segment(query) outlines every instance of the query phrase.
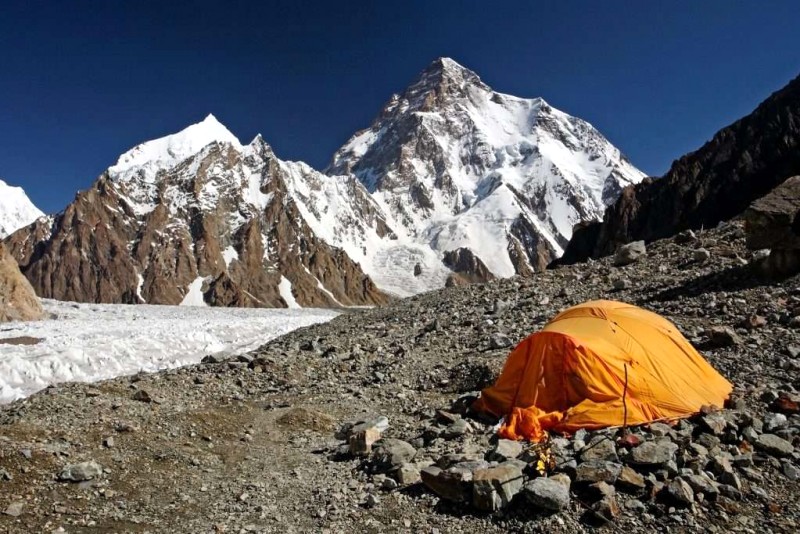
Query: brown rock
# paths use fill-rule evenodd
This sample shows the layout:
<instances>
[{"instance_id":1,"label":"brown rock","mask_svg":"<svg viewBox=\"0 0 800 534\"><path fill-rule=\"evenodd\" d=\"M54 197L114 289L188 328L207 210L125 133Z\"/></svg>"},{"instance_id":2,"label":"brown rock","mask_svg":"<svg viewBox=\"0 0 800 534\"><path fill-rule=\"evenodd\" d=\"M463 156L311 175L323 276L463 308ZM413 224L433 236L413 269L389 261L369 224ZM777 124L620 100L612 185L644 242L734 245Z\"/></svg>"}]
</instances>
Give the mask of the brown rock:
<instances>
[{"instance_id":1,"label":"brown rock","mask_svg":"<svg viewBox=\"0 0 800 534\"><path fill-rule=\"evenodd\" d=\"M522 489L524 480L522 473L522 469L526 464L512 460L502 463L495 467L476 470L473 474L473 504L479 509L487 511L496 511L506 506L517 493Z\"/></svg>"},{"instance_id":2,"label":"brown rock","mask_svg":"<svg viewBox=\"0 0 800 534\"><path fill-rule=\"evenodd\" d=\"M445 266L453 271L448 280L449 287L486 282L495 278L480 258L474 255L470 249L466 248L461 248L444 253L443 260Z\"/></svg>"},{"instance_id":3,"label":"brown rock","mask_svg":"<svg viewBox=\"0 0 800 534\"><path fill-rule=\"evenodd\" d=\"M39 320L44 317L44 312L31 284L23 276L15 259L10 255L5 247L0 242L0 322L11 321L28 321Z\"/></svg>"},{"instance_id":4,"label":"brown rock","mask_svg":"<svg viewBox=\"0 0 800 534\"><path fill-rule=\"evenodd\" d=\"M772 411L789 415L800 413L800 395L793 395L783 392L773 402L770 407Z\"/></svg>"},{"instance_id":5,"label":"brown rock","mask_svg":"<svg viewBox=\"0 0 800 534\"><path fill-rule=\"evenodd\" d=\"M752 203L744 213L746 234L746 241L748 248L755 250L762 249L800 249L800 176L794 176L786 180L766 195Z\"/></svg>"}]
</instances>

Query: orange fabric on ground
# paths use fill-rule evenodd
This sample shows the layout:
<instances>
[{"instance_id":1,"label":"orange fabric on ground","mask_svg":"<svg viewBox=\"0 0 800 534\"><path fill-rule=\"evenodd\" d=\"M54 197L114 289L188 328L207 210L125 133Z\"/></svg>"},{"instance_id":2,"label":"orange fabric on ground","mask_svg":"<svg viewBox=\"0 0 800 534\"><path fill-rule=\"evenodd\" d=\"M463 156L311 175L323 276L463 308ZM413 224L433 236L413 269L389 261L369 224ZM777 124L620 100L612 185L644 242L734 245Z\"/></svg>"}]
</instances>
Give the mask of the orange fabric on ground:
<instances>
[{"instance_id":1,"label":"orange fabric on ground","mask_svg":"<svg viewBox=\"0 0 800 534\"><path fill-rule=\"evenodd\" d=\"M733 387L691 345L678 331L674 325L659 315L631 305L612 301L592 301L567 309L549 322L542 331L529 336L511 352L496 383L483 391L473 408L507 418L500 435L507 438L539 441L547 430L570 434L581 428L592 429L624 425L623 392L627 406L627 425L636 425L663 419L677 419L698 412L703 405L723 406ZM627 391L624 385L627 366Z\"/></svg>"}]
</instances>

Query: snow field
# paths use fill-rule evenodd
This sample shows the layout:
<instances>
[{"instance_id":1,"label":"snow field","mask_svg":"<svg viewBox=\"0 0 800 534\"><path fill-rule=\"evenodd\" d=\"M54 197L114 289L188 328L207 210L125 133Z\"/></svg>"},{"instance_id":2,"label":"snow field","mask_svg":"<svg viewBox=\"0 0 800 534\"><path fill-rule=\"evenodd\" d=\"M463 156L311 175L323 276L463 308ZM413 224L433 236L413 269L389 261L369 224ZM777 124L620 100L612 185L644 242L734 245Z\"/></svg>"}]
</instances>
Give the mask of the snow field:
<instances>
[{"instance_id":1,"label":"snow field","mask_svg":"<svg viewBox=\"0 0 800 534\"><path fill-rule=\"evenodd\" d=\"M330 320L339 314L335 311L319 309L254 309L175 306L83 304L43 300L44 310L56 318L35 322L0 324L0 403L6 403L31 394L51 384L70 381L91 382L139 372L149 372L197 363L208 354L238 354L252 350L272 339L301 327ZM36 345L5 344L3 340L25 336L40 339Z\"/></svg>"}]
</instances>

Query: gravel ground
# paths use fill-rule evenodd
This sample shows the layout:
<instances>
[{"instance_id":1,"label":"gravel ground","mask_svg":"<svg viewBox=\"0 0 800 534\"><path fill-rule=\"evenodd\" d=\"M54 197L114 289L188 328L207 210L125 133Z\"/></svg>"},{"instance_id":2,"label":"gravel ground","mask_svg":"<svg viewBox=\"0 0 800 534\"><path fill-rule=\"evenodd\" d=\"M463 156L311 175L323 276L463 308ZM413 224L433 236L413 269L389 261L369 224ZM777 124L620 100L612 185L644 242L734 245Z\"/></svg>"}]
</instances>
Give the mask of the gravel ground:
<instances>
[{"instance_id":1,"label":"gravel ground","mask_svg":"<svg viewBox=\"0 0 800 534\"><path fill-rule=\"evenodd\" d=\"M492 426L469 420L467 431L446 437L438 410L449 410L461 395L481 389L496 377L511 347L562 309L589 299L605 298L630 302L663 314L672 321L735 386L736 403L725 417L749 417L747 424L720 428L722 454L751 447L742 437L754 419L773 421L769 406L780 393L793 395L800 387L800 278L766 282L753 275L741 225L734 223L690 237L665 240L648 247L647 254L626 267L614 267L611 258L487 284L444 289L371 310L352 311L327 323L298 330L238 358L90 384L63 384L0 408L0 532L33 532L577 532L598 529L590 502L573 486L568 504L558 513L545 513L521 495L500 511L489 513L442 498L421 483L395 485L397 475L379 467L374 457L351 457L343 448L342 424L384 415L390 424L382 436L412 443L416 465L428 465L451 453L478 457L495 447ZM800 488L785 467L800 465L797 448L780 459L771 454L735 466L739 491L678 506L654 497L618 493L619 510L599 527L637 532L668 531L797 531L800 524ZM800 435L800 417L790 414L777 430L792 447ZM646 492L686 474L655 472ZM703 418L679 427L697 442ZM655 428L636 430L643 440L655 440ZM575 437L562 445L575 449ZM677 467L687 470L688 457Z\"/></svg>"}]
</instances>

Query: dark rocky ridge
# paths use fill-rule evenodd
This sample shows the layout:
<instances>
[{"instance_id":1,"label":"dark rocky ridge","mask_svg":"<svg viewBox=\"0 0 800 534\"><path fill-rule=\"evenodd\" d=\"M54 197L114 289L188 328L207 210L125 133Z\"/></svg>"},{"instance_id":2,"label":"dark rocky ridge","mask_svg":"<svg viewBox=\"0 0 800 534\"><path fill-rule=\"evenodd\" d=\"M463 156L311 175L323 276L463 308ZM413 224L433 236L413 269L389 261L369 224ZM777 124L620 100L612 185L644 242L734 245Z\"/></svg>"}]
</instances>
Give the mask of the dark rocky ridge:
<instances>
[{"instance_id":1,"label":"dark rocky ridge","mask_svg":"<svg viewBox=\"0 0 800 534\"><path fill-rule=\"evenodd\" d=\"M701 148L676 160L664 178L646 180L639 184L625 188L620 198L606 210L602 223L586 224L576 230L564 254L555 264L568 264L610 254L621 244L636 240L650 241L674 235L683 230L713 227L721 221L728 220L742 213L751 202L767 193L787 178L800 173L800 76L764 101L749 115L721 130Z\"/></svg>"}]
</instances>

